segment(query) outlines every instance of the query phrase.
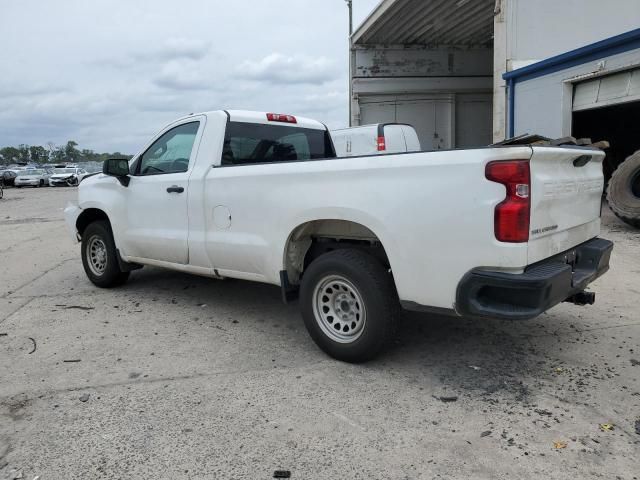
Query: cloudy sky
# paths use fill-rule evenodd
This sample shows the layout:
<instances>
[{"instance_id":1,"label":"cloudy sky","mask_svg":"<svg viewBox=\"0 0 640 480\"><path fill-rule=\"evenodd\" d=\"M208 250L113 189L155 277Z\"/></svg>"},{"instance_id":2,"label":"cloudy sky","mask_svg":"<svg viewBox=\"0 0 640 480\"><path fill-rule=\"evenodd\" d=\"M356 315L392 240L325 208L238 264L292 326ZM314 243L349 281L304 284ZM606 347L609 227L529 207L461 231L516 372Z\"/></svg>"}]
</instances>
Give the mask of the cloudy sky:
<instances>
[{"instance_id":1,"label":"cloudy sky","mask_svg":"<svg viewBox=\"0 0 640 480\"><path fill-rule=\"evenodd\" d=\"M135 153L149 137L172 119L191 112L227 108L247 109L292 113L319 119L333 128L347 124L347 9L344 0L136 0L0 0L0 30L2 37L2 67L0 71L0 145L63 143L70 139L76 140L81 148L112 152ZM358 26L379 0L354 0L354 25Z\"/></svg>"}]
</instances>

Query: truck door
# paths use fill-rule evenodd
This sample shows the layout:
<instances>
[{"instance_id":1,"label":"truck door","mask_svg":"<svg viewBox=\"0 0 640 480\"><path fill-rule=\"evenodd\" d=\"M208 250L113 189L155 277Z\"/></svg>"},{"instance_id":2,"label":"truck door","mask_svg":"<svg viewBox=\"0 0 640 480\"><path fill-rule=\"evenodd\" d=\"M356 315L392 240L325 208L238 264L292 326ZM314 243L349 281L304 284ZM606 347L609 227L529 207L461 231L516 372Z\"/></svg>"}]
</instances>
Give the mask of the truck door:
<instances>
[{"instance_id":1,"label":"truck door","mask_svg":"<svg viewBox=\"0 0 640 480\"><path fill-rule=\"evenodd\" d=\"M189 262L188 241L188 180L193 167L204 121L190 119L188 121L173 125L154 141L133 165L133 172L127 191L127 228L125 234L124 254L128 256L184 264Z\"/></svg>"}]
</instances>

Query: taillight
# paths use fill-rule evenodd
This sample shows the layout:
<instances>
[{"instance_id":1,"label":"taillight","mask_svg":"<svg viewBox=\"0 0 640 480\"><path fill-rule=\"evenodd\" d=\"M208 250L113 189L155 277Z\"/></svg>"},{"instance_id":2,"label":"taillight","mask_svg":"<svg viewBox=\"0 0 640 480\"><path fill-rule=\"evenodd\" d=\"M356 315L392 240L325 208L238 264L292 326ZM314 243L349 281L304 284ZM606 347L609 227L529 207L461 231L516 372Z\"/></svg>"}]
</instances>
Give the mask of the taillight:
<instances>
[{"instance_id":1,"label":"taillight","mask_svg":"<svg viewBox=\"0 0 640 480\"><path fill-rule=\"evenodd\" d=\"M511 161L497 161L489 162L486 166L485 175L488 180L505 185L506 189L506 199L496 206L494 216L494 229L496 239L502 242L519 243L528 241L529 237L530 215L530 168L528 160L515 160Z\"/></svg>"},{"instance_id":2,"label":"taillight","mask_svg":"<svg viewBox=\"0 0 640 480\"><path fill-rule=\"evenodd\" d=\"M266 114L268 121L282 122L287 123L292 123L296 125L297 121L295 117L291 115L283 114L268 113Z\"/></svg>"},{"instance_id":3,"label":"taillight","mask_svg":"<svg viewBox=\"0 0 640 480\"><path fill-rule=\"evenodd\" d=\"M380 151L385 151L386 149L386 143L385 138L384 136L380 136L378 137L377 138L377 150Z\"/></svg>"}]
</instances>

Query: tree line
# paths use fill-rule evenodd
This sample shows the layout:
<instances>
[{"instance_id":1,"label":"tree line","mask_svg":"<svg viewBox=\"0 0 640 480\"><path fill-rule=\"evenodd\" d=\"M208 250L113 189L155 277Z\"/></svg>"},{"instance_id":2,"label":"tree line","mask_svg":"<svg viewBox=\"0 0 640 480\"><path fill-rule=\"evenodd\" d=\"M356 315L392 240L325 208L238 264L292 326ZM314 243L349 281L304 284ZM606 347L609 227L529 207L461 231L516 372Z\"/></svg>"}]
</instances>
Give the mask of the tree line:
<instances>
[{"instance_id":1,"label":"tree line","mask_svg":"<svg viewBox=\"0 0 640 480\"><path fill-rule=\"evenodd\" d=\"M57 145L52 142L47 143L46 147L38 145L30 145L22 144L17 147L11 146L0 148L0 163L8 164L15 163L28 163L32 162L41 164L48 163L54 164L59 163L98 162L102 162L109 158L129 158L133 157L119 152L107 153L99 153L89 149L77 149L78 143L70 139L65 145Z\"/></svg>"}]
</instances>

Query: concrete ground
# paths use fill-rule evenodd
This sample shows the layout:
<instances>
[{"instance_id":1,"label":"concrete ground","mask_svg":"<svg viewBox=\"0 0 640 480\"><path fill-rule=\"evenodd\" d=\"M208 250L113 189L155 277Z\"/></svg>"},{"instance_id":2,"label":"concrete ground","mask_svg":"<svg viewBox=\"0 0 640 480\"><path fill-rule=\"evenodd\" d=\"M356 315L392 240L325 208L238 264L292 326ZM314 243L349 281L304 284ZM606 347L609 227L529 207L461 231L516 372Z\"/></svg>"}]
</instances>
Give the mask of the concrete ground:
<instances>
[{"instance_id":1,"label":"concrete ground","mask_svg":"<svg viewBox=\"0 0 640 480\"><path fill-rule=\"evenodd\" d=\"M640 308L640 231L631 230L606 211L603 236L616 241L611 271L593 285L598 301L591 308L562 304L536 320L523 322L477 321L408 314L394 348L378 360L361 366L336 362L319 351L307 335L295 305L283 306L277 287L237 281L217 281L150 268L135 272L124 288L98 290L84 277L77 245L72 244L62 219L62 207L75 196L75 189L32 189L7 189L0 206L0 478L51 479L137 478L154 479L271 479L275 470L289 470L293 479L422 479L571 478L636 479L640 472ZM456 401L442 402L442 397L457 397Z\"/></svg>"}]
</instances>

